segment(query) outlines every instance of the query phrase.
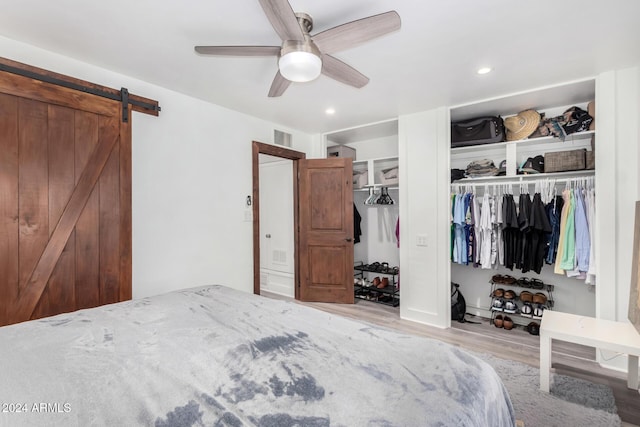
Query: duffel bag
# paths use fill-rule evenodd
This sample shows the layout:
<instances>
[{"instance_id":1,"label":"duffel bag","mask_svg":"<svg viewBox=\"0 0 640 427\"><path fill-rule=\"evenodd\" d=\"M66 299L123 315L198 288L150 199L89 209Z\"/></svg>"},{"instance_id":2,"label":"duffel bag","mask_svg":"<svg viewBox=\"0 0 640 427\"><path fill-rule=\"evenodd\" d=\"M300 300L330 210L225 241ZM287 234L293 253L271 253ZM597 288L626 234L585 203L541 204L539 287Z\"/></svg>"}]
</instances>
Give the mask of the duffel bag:
<instances>
[{"instance_id":1,"label":"duffel bag","mask_svg":"<svg viewBox=\"0 0 640 427\"><path fill-rule=\"evenodd\" d=\"M456 122L452 122L451 127L451 146L455 147L493 143L500 142L505 140L505 132L503 119L499 116L489 116L487 117L482 117Z\"/></svg>"}]
</instances>

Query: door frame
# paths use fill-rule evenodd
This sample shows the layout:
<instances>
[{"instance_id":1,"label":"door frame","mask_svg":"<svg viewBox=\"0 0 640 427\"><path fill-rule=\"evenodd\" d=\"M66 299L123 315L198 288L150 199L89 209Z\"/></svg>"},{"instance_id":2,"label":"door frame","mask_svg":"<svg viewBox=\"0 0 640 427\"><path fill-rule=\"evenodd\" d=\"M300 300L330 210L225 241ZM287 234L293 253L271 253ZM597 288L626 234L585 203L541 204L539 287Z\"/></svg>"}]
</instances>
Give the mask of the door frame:
<instances>
[{"instance_id":1,"label":"door frame","mask_svg":"<svg viewBox=\"0 0 640 427\"><path fill-rule=\"evenodd\" d=\"M298 160L306 158L306 154L302 152L296 151L285 147L263 143L256 141L252 141L252 164L253 186L252 194L253 238L253 293L260 296L260 206L259 189L260 191L259 172L259 154L264 154L285 159L292 160L293 199L294 213L293 219L294 235L294 290L295 300L299 299L299 238L298 231L299 212L298 189Z\"/></svg>"}]
</instances>

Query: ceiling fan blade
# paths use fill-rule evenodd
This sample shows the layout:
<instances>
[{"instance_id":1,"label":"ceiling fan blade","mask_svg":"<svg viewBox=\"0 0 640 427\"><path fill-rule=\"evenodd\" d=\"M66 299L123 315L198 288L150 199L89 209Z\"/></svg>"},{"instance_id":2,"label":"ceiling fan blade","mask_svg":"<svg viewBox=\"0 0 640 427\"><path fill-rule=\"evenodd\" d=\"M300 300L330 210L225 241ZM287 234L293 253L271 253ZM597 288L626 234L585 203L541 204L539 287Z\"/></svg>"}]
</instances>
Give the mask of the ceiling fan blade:
<instances>
[{"instance_id":1,"label":"ceiling fan blade","mask_svg":"<svg viewBox=\"0 0 640 427\"><path fill-rule=\"evenodd\" d=\"M275 76L270 89L268 96L271 97L278 97L282 95L289 86L291 82L283 77L279 70Z\"/></svg>"},{"instance_id":2,"label":"ceiling fan blade","mask_svg":"<svg viewBox=\"0 0 640 427\"><path fill-rule=\"evenodd\" d=\"M287 0L259 0L260 3L268 19L278 35L283 41L290 40L304 41L304 35L293 10Z\"/></svg>"},{"instance_id":3,"label":"ceiling fan blade","mask_svg":"<svg viewBox=\"0 0 640 427\"><path fill-rule=\"evenodd\" d=\"M401 25L401 21L398 13L394 11L388 12L354 21L326 30L313 36L312 39L321 51L326 54L334 53L357 45L400 29Z\"/></svg>"},{"instance_id":4,"label":"ceiling fan blade","mask_svg":"<svg viewBox=\"0 0 640 427\"><path fill-rule=\"evenodd\" d=\"M322 55L322 74L323 74L333 79L348 85L358 88L365 86L369 82L369 78L365 76L352 67L330 55Z\"/></svg>"},{"instance_id":5,"label":"ceiling fan blade","mask_svg":"<svg viewBox=\"0 0 640 427\"><path fill-rule=\"evenodd\" d=\"M195 51L200 54L208 55L231 56L278 56L282 47L276 46L195 46Z\"/></svg>"}]
</instances>

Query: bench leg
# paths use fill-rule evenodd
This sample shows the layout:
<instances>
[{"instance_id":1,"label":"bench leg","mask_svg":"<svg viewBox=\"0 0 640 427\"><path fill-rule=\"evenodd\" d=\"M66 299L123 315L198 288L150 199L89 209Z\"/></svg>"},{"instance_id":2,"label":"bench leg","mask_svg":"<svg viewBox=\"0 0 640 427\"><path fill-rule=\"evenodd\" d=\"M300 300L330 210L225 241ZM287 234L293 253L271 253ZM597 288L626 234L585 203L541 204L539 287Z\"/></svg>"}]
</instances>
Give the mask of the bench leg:
<instances>
[{"instance_id":1,"label":"bench leg","mask_svg":"<svg viewBox=\"0 0 640 427\"><path fill-rule=\"evenodd\" d=\"M544 334L540 334L540 390L545 392L549 392L550 386L551 353L551 343L552 339Z\"/></svg>"},{"instance_id":2,"label":"bench leg","mask_svg":"<svg viewBox=\"0 0 640 427\"><path fill-rule=\"evenodd\" d=\"M638 356L628 355L628 380L627 382L628 388L638 390L639 385L638 368L638 364L639 360Z\"/></svg>"}]
</instances>

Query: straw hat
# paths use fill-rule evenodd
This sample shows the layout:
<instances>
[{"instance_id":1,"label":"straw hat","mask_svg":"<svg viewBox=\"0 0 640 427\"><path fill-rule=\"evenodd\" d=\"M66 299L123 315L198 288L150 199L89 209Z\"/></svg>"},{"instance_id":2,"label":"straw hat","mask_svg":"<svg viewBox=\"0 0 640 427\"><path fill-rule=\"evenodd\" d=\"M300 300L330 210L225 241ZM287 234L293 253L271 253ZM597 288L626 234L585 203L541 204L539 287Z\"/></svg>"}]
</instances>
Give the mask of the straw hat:
<instances>
[{"instance_id":1,"label":"straw hat","mask_svg":"<svg viewBox=\"0 0 640 427\"><path fill-rule=\"evenodd\" d=\"M506 136L507 141L511 141L523 139L529 137L538 127L540 120L540 114L534 110L530 109L521 112L514 116L508 117L504 119L504 124L507 130Z\"/></svg>"}]
</instances>

